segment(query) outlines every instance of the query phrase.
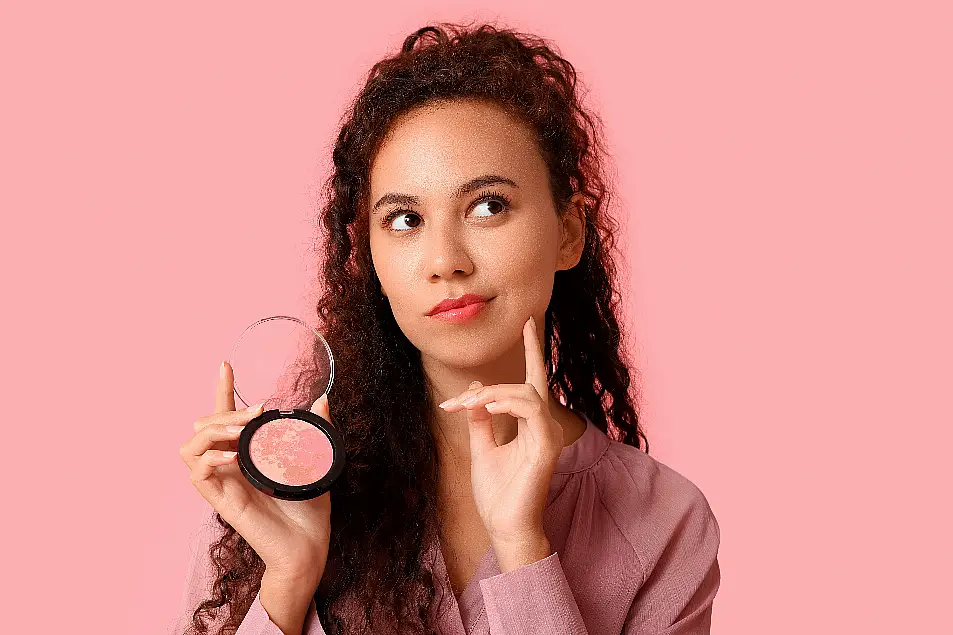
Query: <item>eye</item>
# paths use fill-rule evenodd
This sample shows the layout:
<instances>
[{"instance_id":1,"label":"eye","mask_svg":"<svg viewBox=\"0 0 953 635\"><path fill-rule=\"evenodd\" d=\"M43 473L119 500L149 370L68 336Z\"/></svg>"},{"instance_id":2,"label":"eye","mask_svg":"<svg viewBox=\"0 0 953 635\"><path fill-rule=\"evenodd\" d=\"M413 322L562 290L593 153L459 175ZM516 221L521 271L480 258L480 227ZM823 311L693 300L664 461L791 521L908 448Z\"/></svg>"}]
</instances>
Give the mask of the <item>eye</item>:
<instances>
[{"instance_id":1,"label":"eye","mask_svg":"<svg viewBox=\"0 0 953 635\"><path fill-rule=\"evenodd\" d=\"M510 203L510 199L501 193L497 192L489 192L481 195L474 205L474 210L484 204L488 205L487 209L491 212L487 215L476 215L481 218L485 218L497 216L509 210Z\"/></svg>"},{"instance_id":2,"label":"eye","mask_svg":"<svg viewBox=\"0 0 953 635\"><path fill-rule=\"evenodd\" d=\"M491 200L483 201L477 204L474 208L475 210L484 205L488 205L488 209L490 213L486 215L474 214L479 217L491 217L499 214L505 211L505 204L500 201L492 198Z\"/></svg>"},{"instance_id":3,"label":"eye","mask_svg":"<svg viewBox=\"0 0 953 635\"><path fill-rule=\"evenodd\" d=\"M409 229L413 229L419 225L420 217L416 213L404 210L395 210L387 215L382 221L382 225L387 229L389 229L398 233L408 231L407 229L397 229L392 226L393 220L398 218L413 217L418 218L417 222L412 224Z\"/></svg>"}]
</instances>

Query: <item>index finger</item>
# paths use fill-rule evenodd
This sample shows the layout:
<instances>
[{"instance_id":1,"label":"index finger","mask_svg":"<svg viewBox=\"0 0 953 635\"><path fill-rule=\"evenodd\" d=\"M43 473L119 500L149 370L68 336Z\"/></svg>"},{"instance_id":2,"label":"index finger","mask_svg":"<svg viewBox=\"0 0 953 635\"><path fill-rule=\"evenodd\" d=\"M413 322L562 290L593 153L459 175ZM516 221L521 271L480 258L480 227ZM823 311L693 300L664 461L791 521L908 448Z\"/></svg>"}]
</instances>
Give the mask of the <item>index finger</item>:
<instances>
[{"instance_id":1,"label":"index finger","mask_svg":"<svg viewBox=\"0 0 953 635\"><path fill-rule=\"evenodd\" d=\"M544 363L543 355L534 318L531 315L524 327L524 345L526 361L526 382L534 386L544 404L548 404L548 382L546 369Z\"/></svg>"},{"instance_id":2,"label":"index finger","mask_svg":"<svg viewBox=\"0 0 953 635\"><path fill-rule=\"evenodd\" d=\"M223 361L220 370L216 396L215 412L218 413L226 412L235 410L235 404L233 383L234 379L232 369L230 365L227 361Z\"/></svg>"}]
</instances>

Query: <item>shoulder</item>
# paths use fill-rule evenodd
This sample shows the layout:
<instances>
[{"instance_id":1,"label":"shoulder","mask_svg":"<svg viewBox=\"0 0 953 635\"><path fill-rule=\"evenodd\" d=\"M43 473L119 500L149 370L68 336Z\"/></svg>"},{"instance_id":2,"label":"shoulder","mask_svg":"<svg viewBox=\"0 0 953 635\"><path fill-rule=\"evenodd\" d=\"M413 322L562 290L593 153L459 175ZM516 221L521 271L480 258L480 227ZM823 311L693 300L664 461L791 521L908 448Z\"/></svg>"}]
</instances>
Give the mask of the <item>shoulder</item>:
<instances>
[{"instance_id":1,"label":"shoulder","mask_svg":"<svg viewBox=\"0 0 953 635\"><path fill-rule=\"evenodd\" d=\"M654 505L664 502L664 507L688 507L700 512L711 513L707 499L699 487L692 481L668 465L632 446L610 439L606 451L598 465L601 484L605 493L624 498L627 502Z\"/></svg>"},{"instance_id":2,"label":"shoulder","mask_svg":"<svg viewBox=\"0 0 953 635\"><path fill-rule=\"evenodd\" d=\"M632 546L644 570L651 571L662 554L682 547L689 551L703 550L714 556L720 542L720 530L707 498L696 484L672 468L637 448L610 439L605 452L597 464L593 466L602 502L622 534Z\"/></svg>"}]
</instances>

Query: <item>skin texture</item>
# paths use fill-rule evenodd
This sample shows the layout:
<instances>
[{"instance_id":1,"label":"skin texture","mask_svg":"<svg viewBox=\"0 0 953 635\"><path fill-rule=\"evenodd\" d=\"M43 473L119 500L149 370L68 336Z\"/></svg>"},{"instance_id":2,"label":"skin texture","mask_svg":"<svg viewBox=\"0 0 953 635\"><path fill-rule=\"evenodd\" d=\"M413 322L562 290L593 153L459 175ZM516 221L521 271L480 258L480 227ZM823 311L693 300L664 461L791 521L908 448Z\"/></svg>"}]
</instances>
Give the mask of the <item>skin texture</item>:
<instances>
[{"instance_id":1,"label":"skin texture","mask_svg":"<svg viewBox=\"0 0 953 635\"><path fill-rule=\"evenodd\" d=\"M547 168L531 129L494 104L471 99L420 106L397 119L380 147L371 166L369 216L372 259L384 293L402 331L420 352L434 403L483 391L485 397L473 407L452 406L434 413L438 451L442 516L477 545L493 544L504 571L533 562L550 554L542 527L542 506L559 451L582 435L586 423L559 403L547 390L541 334L556 272L579 263L584 242L583 196L574 194L560 217L549 187ZM493 299L478 316L466 324L449 324L425 315L436 302L473 292ZM456 197L456 191L463 183L486 174L501 175L515 182L516 186L498 183ZM418 197L417 203L389 203L374 211L373 206L389 192ZM511 203L475 202L491 190L506 195ZM489 413L484 404L495 399L502 406ZM384 223L385 217L394 210L401 212ZM472 529L476 517L484 527Z\"/></svg>"}]
</instances>

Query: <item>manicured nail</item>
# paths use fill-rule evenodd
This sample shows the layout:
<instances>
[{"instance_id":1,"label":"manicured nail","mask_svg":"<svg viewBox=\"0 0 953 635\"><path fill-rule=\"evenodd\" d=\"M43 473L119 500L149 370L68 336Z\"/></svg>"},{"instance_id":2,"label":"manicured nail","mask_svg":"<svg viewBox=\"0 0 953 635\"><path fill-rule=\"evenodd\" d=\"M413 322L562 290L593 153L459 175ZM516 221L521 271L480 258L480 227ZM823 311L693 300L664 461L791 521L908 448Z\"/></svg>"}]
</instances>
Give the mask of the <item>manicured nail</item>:
<instances>
[{"instance_id":1,"label":"manicured nail","mask_svg":"<svg viewBox=\"0 0 953 635\"><path fill-rule=\"evenodd\" d=\"M263 407L264 403L265 402L263 402L253 406L252 406L246 409L250 413L255 412L259 410Z\"/></svg>"},{"instance_id":2,"label":"manicured nail","mask_svg":"<svg viewBox=\"0 0 953 635\"><path fill-rule=\"evenodd\" d=\"M225 362L223 361L220 366L220 378L224 379L225 377L226 371Z\"/></svg>"},{"instance_id":3,"label":"manicured nail","mask_svg":"<svg viewBox=\"0 0 953 635\"><path fill-rule=\"evenodd\" d=\"M440 406L437 407L443 408L447 407L453 400L452 398L450 399L449 399L438 405Z\"/></svg>"},{"instance_id":4,"label":"manicured nail","mask_svg":"<svg viewBox=\"0 0 953 635\"><path fill-rule=\"evenodd\" d=\"M474 403L479 400L479 395L473 395L462 402L461 405L466 406L472 405Z\"/></svg>"},{"instance_id":5,"label":"manicured nail","mask_svg":"<svg viewBox=\"0 0 953 635\"><path fill-rule=\"evenodd\" d=\"M230 458L234 457L237 453L238 452L232 451L224 451L223 453L223 457L226 458Z\"/></svg>"},{"instance_id":6,"label":"manicured nail","mask_svg":"<svg viewBox=\"0 0 953 635\"><path fill-rule=\"evenodd\" d=\"M229 425L227 426L226 427L226 431L230 433L238 433L242 431L243 430L245 426L235 425Z\"/></svg>"}]
</instances>

